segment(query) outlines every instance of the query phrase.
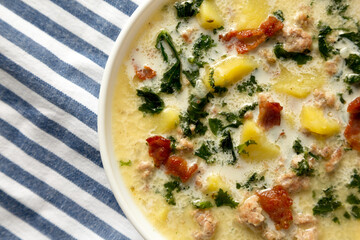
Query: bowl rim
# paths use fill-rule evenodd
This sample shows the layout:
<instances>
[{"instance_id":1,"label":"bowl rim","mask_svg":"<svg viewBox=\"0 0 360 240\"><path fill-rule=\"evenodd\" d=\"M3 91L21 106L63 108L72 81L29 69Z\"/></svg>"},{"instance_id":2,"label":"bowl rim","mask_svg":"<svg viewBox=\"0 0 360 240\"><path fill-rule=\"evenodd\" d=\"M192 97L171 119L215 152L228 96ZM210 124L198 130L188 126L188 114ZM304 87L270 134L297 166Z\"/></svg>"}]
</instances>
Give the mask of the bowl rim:
<instances>
[{"instance_id":1,"label":"bowl rim","mask_svg":"<svg viewBox=\"0 0 360 240\"><path fill-rule=\"evenodd\" d=\"M98 134L100 153L103 166L111 189L119 205L127 218L144 239L157 239L155 240L166 239L155 228L143 214L135 202L132 195L122 180L119 171L112 141L111 122L112 114L111 112L113 99L119 68L129 51L134 39L136 38L146 22L164 3L168 2L168 0L147 0L139 6L128 20L127 24L122 30L113 47L106 64L101 83L98 106Z\"/></svg>"}]
</instances>

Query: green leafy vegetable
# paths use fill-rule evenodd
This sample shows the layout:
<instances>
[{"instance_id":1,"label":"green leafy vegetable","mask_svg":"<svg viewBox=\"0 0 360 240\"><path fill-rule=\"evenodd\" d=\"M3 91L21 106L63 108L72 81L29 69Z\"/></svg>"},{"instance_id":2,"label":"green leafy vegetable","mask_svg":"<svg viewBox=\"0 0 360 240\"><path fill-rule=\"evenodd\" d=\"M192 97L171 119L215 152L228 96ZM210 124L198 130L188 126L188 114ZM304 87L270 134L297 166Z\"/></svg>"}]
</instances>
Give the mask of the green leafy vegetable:
<instances>
[{"instance_id":1,"label":"green leafy vegetable","mask_svg":"<svg viewBox=\"0 0 360 240\"><path fill-rule=\"evenodd\" d=\"M166 190L165 198L167 203L170 205L176 205L175 199L173 195L173 191L177 190L175 191L179 192L181 190L180 183L179 181L171 181L173 182L168 182L164 184L164 186Z\"/></svg>"},{"instance_id":2,"label":"green leafy vegetable","mask_svg":"<svg viewBox=\"0 0 360 240\"><path fill-rule=\"evenodd\" d=\"M209 93L203 98L199 98L194 95L191 95L189 101L189 106L187 110L187 112L183 113L180 117L180 126L182 130L184 135L188 137L192 137L197 134L202 135L204 135L207 130L207 128L201 121L201 119L206 117L209 114L203 110L208 102L209 104L210 98L211 98L215 97L210 93ZM194 132L190 129L192 124L195 127Z\"/></svg>"},{"instance_id":3,"label":"green leafy vegetable","mask_svg":"<svg viewBox=\"0 0 360 240\"><path fill-rule=\"evenodd\" d=\"M184 74L192 86L195 87L196 85L196 81L199 77L199 69L197 69L193 71L187 70L182 72L184 73Z\"/></svg>"},{"instance_id":4,"label":"green leafy vegetable","mask_svg":"<svg viewBox=\"0 0 360 240\"><path fill-rule=\"evenodd\" d=\"M164 43L165 42L167 43L173 54L176 60L174 64L165 72L161 81L161 92L168 93L172 93L175 91L179 91L181 88L181 62L177 51L173 43L171 36L167 31L163 30L158 34L156 42L156 48L161 51L163 58L165 62L169 62L169 58L165 50Z\"/></svg>"},{"instance_id":5,"label":"green leafy vegetable","mask_svg":"<svg viewBox=\"0 0 360 240\"><path fill-rule=\"evenodd\" d=\"M193 49L193 54L196 59L198 59L202 57L205 52L216 45L211 37L212 36L201 34L194 44Z\"/></svg>"},{"instance_id":6,"label":"green leafy vegetable","mask_svg":"<svg viewBox=\"0 0 360 240\"><path fill-rule=\"evenodd\" d=\"M360 48L360 34L359 32L355 33L356 32L351 32L349 33L341 34L340 37L346 38L353 42L356 46Z\"/></svg>"},{"instance_id":7,"label":"green leafy vegetable","mask_svg":"<svg viewBox=\"0 0 360 240\"><path fill-rule=\"evenodd\" d=\"M205 209L212 208L213 206L213 204L209 201L201 201L199 198L198 200L194 200L192 203L195 208L200 209Z\"/></svg>"},{"instance_id":8,"label":"green leafy vegetable","mask_svg":"<svg viewBox=\"0 0 360 240\"><path fill-rule=\"evenodd\" d=\"M265 180L264 176L259 177L257 173L253 173L249 178L244 184L237 183L236 186L237 189L244 188L245 188L249 191L252 191L255 186L257 186L257 183L261 182Z\"/></svg>"},{"instance_id":9,"label":"green leafy vegetable","mask_svg":"<svg viewBox=\"0 0 360 240\"><path fill-rule=\"evenodd\" d=\"M237 86L238 91L241 93L246 92L249 96L253 96L254 94L255 93L264 91L263 87L259 86L257 82L255 76L251 75L249 79L243 82Z\"/></svg>"},{"instance_id":10,"label":"green leafy vegetable","mask_svg":"<svg viewBox=\"0 0 360 240\"><path fill-rule=\"evenodd\" d=\"M256 102L252 103L254 104L244 106L241 110L240 108L239 114L239 118L243 119L245 115L248 111L255 110L255 109L258 105L258 103Z\"/></svg>"},{"instance_id":11,"label":"green leafy vegetable","mask_svg":"<svg viewBox=\"0 0 360 240\"><path fill-rule=\"evenodd\" d=\"M142 98L144 102L138 109L143 112L145 113L156 114L160 113L164 108L164 103L162 99L150 89L144 89L142 90L137 90L137 96L141 97Z\"/></svg>"},{"instance_id":12,"label":"green leafy vegetable","mask_svg":"<svg viewBox=\"0 0 360 240\"><path fill-rule=\"evenodd\" d=\"M350 54L348 58L345 59L345 62L348 67L355 73L360 74L360 56L356 54Z\"/></svg>"},{"instance_id":13,"label":"green leafy vegetable","mask_svg":"<svg viewBox=\"0 0 360 240\"><path fill-rule=\"evenodd\" d=\"M328 26L320 24L319 27L318 46L321 56L326 60L330 57L333 52L333 47L327 42L326 37L326 36L332 32L332 29Z\"/></svg>"},{"instance_id":14,"label":"green leafy vegetable","mask_svg":"<svg viewBox=\"0 0 360 240\"><path fill-rule=\"evenodd\" d=\"M276 18L282 22L285 20L284 15L282 11L283 10L278 10L274 12L273 13L273 14Z\"/></svg>"},{"instance_id":15,"label":"green leafy vegetable","mask_svg":"<svg viewBox=\"0 0 360 240\"><path fill-rule=\"evenodd\" d=\"M347 78L344 79L344 83L351 85L359 84L360 82L360 75L358 74L351 74L345 77Z\"/></svg>"},{"instance_id":16,"label":"green leafy vegetable","mask_svg":"<svg viewBox=\"0 0 360 240\"><path fill-rule=\"evenodd\" d=\"M335 223L340 224L340 221L338 217L336 216L331 220Z\"/></svg>"},{"instance_id":17,"label":"green leafy vegetable","mask_svg":"<svg viewBox=\"0 0 360 240\"><path fill-rule=\"evenodd\" d=\"M296 168L292 168L292 169L296 174L298 176L313 176L314 174L314 169L310 167L308 161L305 159L301 160L303 161L298 162L298 166Z\"/></svg>"},{"instance_id":18,"label":"green leafy vegetable","mask_svg":"<svg viewBox=\"0 0 360 240\"><path fill-rule=\"evenodd\" d=\"M171 149L172 153L175 153L176 149L176 144L177 144L176 140L173 136L169 136L168 138L171 142Z\"/></svg>"},{"instance_id":19,"label":"green leafy vegetable","mask_svg":"<svg viewBox=\"0 0 360 240\"><path fill-rule=\"evenodd\" d=\"M119 160L120 166L131 166L132 165L132 161L131 160L125 161L120 160L120 162Z\"/></svg>"},{"instance_id":20,"label":"green leafy vegetable","mask_svg":"<svg viewBox=\"0 0 360 240\"><path fill-rule=\"evenodd\" d=\"M346 211L343 215L346 219L350 219L351 217L351 215L347 212Z\"/></svg>"},{"instance_id":21,"label":"green leafy vegetable","mask_svg":"<svg viewBox=\"0 0 360 240\"><path fill-rule=\"evenodd\" d=\"M332 0L332 4L327 7L327 14L329 15L338 14L344 18L346 18L345 13L347 10L349 6L350 5L344 4L344 0Z\"/></svg>"},{"instance_id":22,"label":"green leafy vegetable","mask_svg":"<svg viewBox=\"0 0 360 240\"><path fill-rule=\"evenodd\" d=\"M301 141L302 140L298 139L294 141L293 147L292 147L296 154L298 155L302 153L304 153L304 149L301 143Z\"/></svg>"},{"instance_id":23,"label":"green leafy vegetable","mask_svg":"<svg viewBox=\"0 0 360 240\"><path fill-rule=\"evenodd\" d=\"M218 192L215 196L215 203L217 207L224 206L229 206L231 208L235 208L237 207L239 203L233 200L233 199L225 190L225 192L220 188Z\"/></svg>"},{"instance_id":24,"label":"green leafy vegetable","mask_svg":"<svg viewBox=\"0 0 360 240\"><path fill-rule=\"evenodd\" d=\"M351 214L357 219L360 219L360 208L357 206L353 206L351 210Z\"/></svg>"},{"instance_id":25,"label":"green leafy vegetable","mask_svg":"<svg viewBox=\"0 0 360 240\"><path fill-rule=\"evenodd\" d=\"M238 153L240 154L244 154L249 155L249 153L244 149L250 145L254 144L258 144L253 140L247 140L245 143L241 144L237 147L238 149Z\"/></svg>"},{"instance_id":26,"label":"green leafy vegetable","mask_svg":"<svg viewBox=\"0 0 360 240\"><path fill-rule=\"evenodd\" d=\"M341 202L337 201L336 196L334 196L334 189L331 187L323 191L325 195L325 196L320 199L314 207L313 210L313 214L316 215L325 215L335 210L341 206L342 205Z\"/></svg>"},{"instance_id":27,"label":"green leafy vegetable","mask_svg":"<svg viewBox=\"0 0 360 240\"><path fill-rule=\"evenodd\" d=\"M215 86L215 81L213 77L214 73L214 69L211 69L210 72L209 76L209 80L210 86L214 89L214 93L222 94L223 93L227 92L227 88L218 86Z\"/></svg>"},{"instance_id":28,"label":"green leafy vegetable","mask_svg":"<svg viewBox=\"0 0 360 240\"><path fill-rule=\"evenodd\" d=\"M359 175L357 170L354 169L353 174L351 177L351 181L350 182L347 186L349 188L357 188L360 193L360 175Z\"/></svg>"},{"instance_id":29,"label":"green leafy vegetable","mask_svg":"<svg viewBox=\"0 0 360 240\"><path fill-rule=\"evenodd\" d=\"M283 60L292 60L296 61L298 65L302 65L307 63L308 61L312 60L312 57L306 54L306 52L302 53L292 52L288 52L285 50L284 49L282 44L278 43L277 43L274 48L274 52L276 57Z\"/></svg>"},{"instance_id":30,"label":"green leafy vegetable","mask_svg":"<svg viewBox=\"0 0 360 240\"><path fill-rule=\"evenodd\" d=\"M199 10L200 5L202 4L203 0L192 0L194 1L190 1L176 2L174 6L177 12L177 16L180 18L188 18L193 16L197 14Z\"/></svg>"},{"instance_id":31,"label":"green leafy vegetable","mask_svg":"<svg viewBox=\"0 0 360 240\"><path fill-rule=\"evenodd\" d=\"M223 127L222 121L218 119L214 118L211 118L208 120L210 129L215 136L216 134L216 136L222 131Z\"/></svg>"},{"instance_id":32,"label":"green leafy vegetable","mask_svg":"<svg viewBox=\"0 0 360 240\"><path fill-rule=\"evenodd\" d=\"M350 194L347 198L346 200L348 203L353 205L360 204L360 199L356 196L354 194Z\"/></svg>"},{"instance_id":33,"label":"green leafy vegetable","mask_svg":"<svg viewBox=\"0 0 360 240\"><path fill-rule=\"evenodd\" d=\"M207 141L203 143L200 148L195 151L195 155L203 159L209 164L213 163L215 161L214 159L210 159L213 154L216 153L216 150L214 146L214 142L212 141Z\"/></svg>"},{"instance_id":34,"label":"green leafy vegetable","mask_svg":"<svg viewBox=\"0 0 360 240\"><path fill-rule=\"evenodd\" d=\"M339 96L339 101L343 104L347 103L346 102L344 98L343 97L343 93L337 93L338 98Z\"/></svg>"},{"instance_id":35,"label":"green leafy vegetable","mask_svg":"<svg viewBox=\"0 0 360 240\"><path fill-rule=\"evenodd\" d=\"M225 152L230 152L232 156L232 160L229 161L229 164L234 165L237 161L236 155L234 149L232 140L231 136L230 131L226 131L223 136L223 137L220 142L220 146L224 153Z\"/></svg>"}]
</instances>

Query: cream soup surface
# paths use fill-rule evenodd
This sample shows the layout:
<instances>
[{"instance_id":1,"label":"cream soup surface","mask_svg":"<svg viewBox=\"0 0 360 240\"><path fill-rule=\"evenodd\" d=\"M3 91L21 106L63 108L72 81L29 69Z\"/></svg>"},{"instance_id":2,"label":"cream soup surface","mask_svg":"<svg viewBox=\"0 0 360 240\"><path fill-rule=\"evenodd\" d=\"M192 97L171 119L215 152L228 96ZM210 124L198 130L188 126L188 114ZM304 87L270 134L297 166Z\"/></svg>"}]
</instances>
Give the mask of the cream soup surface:
<instances>
[{"instance_id":1,"label":"cream soup surface","mask_svg":"<svg viewBox=\"0 0 360 240\"><path fill-rule=\"evenodd\" d=\"M112 109L112 135L120 173L139 207L153 225L168 239L360 239L360 168L359 163L360 135L356 132L360 125L359 109L360 55L359 13L360 0L235 0L195 1L166 3L147 23L139 34L119 71ZM160 164L149 152L152 137L157 137L167 144L171 141L171 153ZM267 209L264 202L271 192L272 210ZM279 28L273 31L266 25L270 18ZM176 63L181 65L180 82L176 80ZM151 94L151 100L142 97L139 91ZM175 160L181 161L184 171L176 167ZM181 11L192 16L179 17L177 11ZM176 51L167 43L168 35ZM169 82L164 83L164 78L170 75Z\"/></svg>"}]
</instances>

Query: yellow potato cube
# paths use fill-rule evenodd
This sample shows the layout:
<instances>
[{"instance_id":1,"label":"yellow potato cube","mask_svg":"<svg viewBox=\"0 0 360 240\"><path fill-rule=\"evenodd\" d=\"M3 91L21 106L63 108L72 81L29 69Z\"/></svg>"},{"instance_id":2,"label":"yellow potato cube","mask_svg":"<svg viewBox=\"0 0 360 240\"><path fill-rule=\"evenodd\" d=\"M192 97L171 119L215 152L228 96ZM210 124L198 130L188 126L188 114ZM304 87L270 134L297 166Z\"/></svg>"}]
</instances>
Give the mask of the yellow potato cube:
<instances>
[{"instance_id":1,"label":"yellow potato cube","mask_svg":"<svg viewBox=\"0 0 360 240\"><path fill-rule=\"evenodd\" d=\"M237 30L251 29L258 28L261 24L263 22L266 20L270 12L270 8L268 2L265 0L249 0L245 1L238 1L238 12L235 16L234 21L236 25Z\"/></svg>"},{"instance_id":2,"label":"yellow potato cube","mask_svg":"<svg viewBox=\"0 0 360 240\"><path fill-rule=\"evenodd\" d=\"M180 112L179 109L178 109L174 107L166 107L160 114L154 117L155 119L155 123L157 124L156 129L156 131L160 133L164 133L174 129L179 122L179 116Z\"/></svg>"},{"instance_id":3,"label":"yellow potato cube","mask_svg":"<svg viewBox=\"0 0 360 240\"><path fill-rule=\"evenodd\" d=\"M165 205L164 207L162 203L161 205L158 206L162 206L158 209L159 210L155 212L155 216L154 216L157 222L162 224L166 223L170 209L169 207Z\"/></svg>"},{"instance_id":4,"label":"yellow potato cube","mask_svg":"<svg viewBox=\"0 0 360 240\"><path fill-rule=\"evenodd\" d=\"M213 71L213 80L215 86L224 87L234 83L243 79L247 75L251 73L258 65L252 58L243 56L236 56L227 58L220 62L215 65ZM204 84L211 90L210 79L210 70L204 79Z\"/></svg>"},{"instance_id":5,"label":"yellow potato cube","mask_svg":"<svg viewBox=\"0 0 360 240\"><path fill-rule=\"evenodd\" d=\"M217 192L220 188L227 192L228 188L228 187L226 183L223 179L219 174L212 174L208 176L206 180L206 187L205 192L208 193Z\"/></svg>"},{"instance_id":6,"label":"yellow potato cube","mask_svg":"<svg viewBox=\"0 0 360 240\"><path fill-rule=\"evenodd\" d=\"M269 142L263 130L257 126L255 122L251 120L247 120L244 125L243 130L241 137L241 143L244 143L249 140L254 140L257 144L252 144L244 148L250 155L244 154L241 155L244 159L261 161L262 160L274 159L279 156L280 152L280 147L273 143Z\"/></svg>"},{"instance_id":7,"label":"yellow potato cube","mask_svg":"<svg viewBox=\"0 0 360 240\"><path fill-rule=\"evenodd\" d=\"M199 13L197 15L197 19L200 26L206 29L215 29L220 27L223 26L223 20L220 14L220 12L218 8L213 0L204 0L199 9Z\"/></svg>"},{"instance_id":8,"label":"yellow potato cube","mask_svg":"<svg viewBox=\"0 0 360 240\"><path fill-rule=\"evenodd\" d=\"M313 73L306 73L298 74L294 72L290 72L290 71L283 67L282 66L280 75L275 79L276 83L273 86L274 90L280 93L284 93L298 98L305 98L315 89L322 87L325 81L325 76L317 71L313 71Z\"/></svg>"},{"instance_id":9,"label":"yellow potato cube","mask_svg":"<svg viewBox=\"0 0 360 240\"><path fill-rule=\"evenodd\" d=\"M300 120L302 127L314 133L322 135L332 135L338 133L340 130L340 126L339 122L334 119L330 118L324 116L324 111L319 108L312 106L303 106L302 110L300 114Z\"/></svg>"}]
</instances>

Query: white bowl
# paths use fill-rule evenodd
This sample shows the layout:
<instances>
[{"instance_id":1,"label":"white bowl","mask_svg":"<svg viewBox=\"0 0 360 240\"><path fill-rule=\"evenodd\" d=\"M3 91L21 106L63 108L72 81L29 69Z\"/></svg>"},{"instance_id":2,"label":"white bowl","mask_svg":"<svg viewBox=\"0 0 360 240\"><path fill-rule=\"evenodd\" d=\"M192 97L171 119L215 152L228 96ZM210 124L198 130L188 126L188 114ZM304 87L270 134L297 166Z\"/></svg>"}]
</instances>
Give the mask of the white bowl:
<instances>
[{"instance_id":1,"label":"white bowl","mask_svg":"<svg viewBox=\"0 0 360 240\"><path fill-rule=\"evenodd\" d=\"M165 4L168 0L149 0L138 8L131 17L126 27L121 32L115 44L107 62L102 81L99 99L98 118L98 130L101 158L109 183L117 201L125 214L130 221L145 239L154 239L158 240L165 239L149 222L137 206L134 201L130 192L121 177L116 159L112 140L111 121L111 112L114 93L119 68L128 52L131 45L136 39L136 37L148 19Z\"/></svg>"}]
</instances>

